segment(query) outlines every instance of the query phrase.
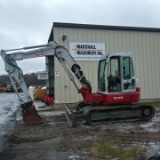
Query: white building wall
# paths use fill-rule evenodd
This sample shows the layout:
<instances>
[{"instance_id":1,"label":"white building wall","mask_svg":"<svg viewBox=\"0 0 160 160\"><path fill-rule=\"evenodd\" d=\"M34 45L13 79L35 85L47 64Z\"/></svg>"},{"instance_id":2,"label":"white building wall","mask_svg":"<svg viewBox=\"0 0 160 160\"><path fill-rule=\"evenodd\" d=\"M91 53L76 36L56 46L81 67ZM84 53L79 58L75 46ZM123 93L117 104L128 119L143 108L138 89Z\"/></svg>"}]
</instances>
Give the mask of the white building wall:
<instances>
[{"instance_id":1,"label":"white building wall","mask_svg":"<svg viewBox=\"0 0 160 160\"><path fill-rule=\"evenodd\" d=\"M115 30L99 29L92 29L74 28L70 28L54 27L54 40L59 44L64 45L67 49L69 46L69 42L88 42L105 43L106 47L106 52L131 52L133 53L136 76L140 80L141 94L141 99L149 99L160 98L160 62L159 64L160 58L160 32L138 31ZM58 103L70 103L79 101L82 97L77 92L77 91L73 85L69 80L66 74L61 66L55 58L55 71L60 71L60 76L55 78L55 97ZM86 76L91 82L93 88L93 92L97 92L97 79L98 61L93 62L81 61L77 63L79 63ZM62 39L62 35L67 35L67 40L63 43Z\"/></svg>"}]
</instances>

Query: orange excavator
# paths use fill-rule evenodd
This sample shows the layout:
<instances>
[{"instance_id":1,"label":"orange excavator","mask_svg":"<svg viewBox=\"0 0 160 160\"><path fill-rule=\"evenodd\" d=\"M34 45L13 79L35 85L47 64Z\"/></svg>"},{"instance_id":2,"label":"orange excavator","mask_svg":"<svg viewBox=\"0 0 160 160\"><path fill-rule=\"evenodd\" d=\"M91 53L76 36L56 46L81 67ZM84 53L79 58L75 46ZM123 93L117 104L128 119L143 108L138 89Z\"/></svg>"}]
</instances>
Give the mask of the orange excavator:
<instances>
[{"instance_id":1,"label":"orange excavator","mask_svg":"<svg viewBox=\"0 0 160 160\"><path fill-rule=\"evenodd\" d=\"M0 55L1 55L5 65L5 69L9 76L12 84L18 96L21 106L23 114L23 119L25 124L28 125L40 124L46 122L39 115L36 110L32 100L29 94L28 89L25 82L23 78L23 74L21 68L17 65L16 61L25 59L42 57L51 55L56 57L62 65L66 72L69 78L73 83L77 90L83 97L83 101L76 106L76 111L71 111L65 104L66 113L66 117L71 127L76 126L78 121L86 120L85 121L90 124L103 121L124 120L149 120L154 116L155 112L153 106L138 103L140 96L140 89L138 81L135 76L132 55L131 53L113 53L107 54L101 58L99 62L98 73L98 89L97 93L92 93L92 87L90 83L86 78L81 68L75 61L72 57L67 49L61 46L54 42L49 42L48 44L21 48L9 50L1 50ZM21 88L23 92L23 96L20 96L18 92L15 84L18 84ZM74 75L78 80L83 87L79 88L74 79ZM69 72L72 71L73 75Z\"/></svg>"}]
</instances>

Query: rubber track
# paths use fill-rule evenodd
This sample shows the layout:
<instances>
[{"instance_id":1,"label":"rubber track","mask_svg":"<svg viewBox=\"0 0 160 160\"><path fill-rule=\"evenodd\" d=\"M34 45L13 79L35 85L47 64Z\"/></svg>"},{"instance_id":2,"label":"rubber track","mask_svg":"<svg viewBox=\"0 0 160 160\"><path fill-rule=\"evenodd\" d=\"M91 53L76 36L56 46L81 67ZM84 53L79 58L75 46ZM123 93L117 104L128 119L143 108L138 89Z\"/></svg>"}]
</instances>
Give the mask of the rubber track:
<instances>
[{"instance_id":1,"label":"rubber track","mask_svg":"<svg viewBox=\"0 0 160 160\"><path fill-rule=\"evenodd\" d=\"M85 118L86 122L90 124L105 121L133 121L144 120L148 120L152 119L155 114L155 111L153 107L149 105L143 104L135 104L133 105L114 106L97 106L93 106L89 108L85 112ZM111 115L112 114L114 115L115 112L119 114L119 118L116 114L116 118L111 116L107 118L106 116L104 119L99 120L100 116L96 118L98 119L96 120L94 116L94 121L91 117L91 115L95 114L96 112L104 115L106 113ZM125 112L127 113L128 111L132 114L131 112L133 111L134 114L134 112L137 113L137 112L140 114L136 115L136 113L133 117L133 114L130 118L129 114L124 115L122 118L122 114ZM149 115L145 115L144 112L145 109L147 109L151 112L150 113Z\"/></svg>"}]
</instances>

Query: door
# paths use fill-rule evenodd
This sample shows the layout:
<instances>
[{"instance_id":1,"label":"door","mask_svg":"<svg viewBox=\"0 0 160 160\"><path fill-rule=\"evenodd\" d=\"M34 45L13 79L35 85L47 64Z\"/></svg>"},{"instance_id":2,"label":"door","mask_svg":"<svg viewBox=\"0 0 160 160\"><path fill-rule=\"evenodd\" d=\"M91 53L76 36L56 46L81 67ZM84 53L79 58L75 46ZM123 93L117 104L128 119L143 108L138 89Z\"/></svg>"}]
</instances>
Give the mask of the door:
<instances>
[{"instance_id":1,"label":"door","mask_svg":"<svg viewBox=\"0 0 160 160\"><path fill-rule=\"evenodd\" d=\"M129 92L131 91L135 91L135 78L133 66L132 59L131 57L125 56L127 57L123 57L123 91Z\"/></svg>"},{"instance_id":2,"label":"door","mask_svg":"<svg viewBox=\"0 0 160 160\"><path fill-rule=\"evenodd\" d=\"M122 77L121 72L121 56L115 56L111 57L108 63L107 67L107 71L108 85L108 91L109 93L116 92L121 92L121 75Z\"/></svg>"},{"instance_id":3,"label":"door","mask_svg":"<svg viewBox=\"0 0 160 160\"><path fill-rule=\"evenodd\" d=\"M106 61L106 59L103 59L105 60L101 60L99 63L98 76L98 88L99 92L105 92L106 91L105 76Z\"/></svg>"}]
</instances>

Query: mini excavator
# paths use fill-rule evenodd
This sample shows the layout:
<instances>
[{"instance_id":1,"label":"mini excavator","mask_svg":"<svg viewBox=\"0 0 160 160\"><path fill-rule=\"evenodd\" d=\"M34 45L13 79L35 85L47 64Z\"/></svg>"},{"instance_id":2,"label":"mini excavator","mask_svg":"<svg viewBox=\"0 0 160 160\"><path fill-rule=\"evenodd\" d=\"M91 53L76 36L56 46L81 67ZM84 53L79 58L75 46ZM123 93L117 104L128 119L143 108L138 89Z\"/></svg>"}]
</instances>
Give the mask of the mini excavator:
<instances>
[{"instance_id":1,"label":"mini excavator","mask_svg":"<svg viewBox=\"0 0 160 160\"><path fill-rule=\"evenodd\" d=\"M140 99L140 89L138 81L135 76L132 55L131 53L113 53L107 54L101 58L99 62L98 73L98 89L97 93L92 93L92 88L90 82L86 78L80 66L78 65L65 47L61 46L56 43L51 41L48 44L35 46L25 47L16 49L6 50L1 50L0 55L1 55L5 65L5 69L8 74L12 84L18 96L22 110L23 114L23 120L26 125L31 125L44 123L46 121L40 117L36 110L32 100L29 94L28 89L25 82L23 77L23 73L20 67L18 66L16 61L25 59L42 57L51 55L56 57L62 65L70 79L73 83L77 90L83 97L83 101L77 105L75 112L71 110L65 105L66 112L65 114L71 128L72 127L76 126L78 121L84 120L88 123L91 124L104 121L127 120L150 120L154 116L155 112L153 107L147 104L137 103ZM20 96L18 92L15 84L18 84L21 88L23 92L23 96ZM74 79L74 75L83 87L79 88ZM73 75L69 72L72 71Z\"/></svg>"}]
</instances>

